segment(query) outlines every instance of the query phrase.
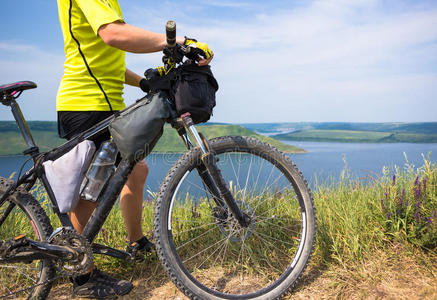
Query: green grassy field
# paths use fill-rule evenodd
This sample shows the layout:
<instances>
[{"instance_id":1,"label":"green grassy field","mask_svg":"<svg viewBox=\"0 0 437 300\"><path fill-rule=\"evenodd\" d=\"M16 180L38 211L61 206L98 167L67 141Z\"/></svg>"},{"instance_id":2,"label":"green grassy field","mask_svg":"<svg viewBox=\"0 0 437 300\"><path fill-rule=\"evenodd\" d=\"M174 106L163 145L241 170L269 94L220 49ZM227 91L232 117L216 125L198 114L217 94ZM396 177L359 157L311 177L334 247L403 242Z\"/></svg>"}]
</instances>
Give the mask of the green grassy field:
<instances>
[{"instance_id":1,"label":"green grassy field","mask_svg":"<svg viewBox=\"0 0 437 300\"><path fill-rule=\"evenodd\" d=\"M417 168L406 164L403 168L384 168L382 177L368 178L367 184L349 176L348 170L344 170L338 180L315 182L313 194L317 215L317 237L315 250L306 274L287 299L437 299L437 165L425 160L423 165ZM142 263L131 264L114 259L96 255L96 263L101 268L120 277L133 281L135 285L133 292L124 299L186 299L168 279L155 255L151 255ZM113 247L124 249L126 234L120 209L116 207L111 212L97 239L99 243L108 243ZM143 231L150 237L153 227L153 198L143 206ZM67 279L58 281L52 291L50 299L58 299L68 294L72 284ZM35 191L38 199L48 208L48 201L46 196L38 187ZM199 213L191 210L189 214L178 217L191 219ZM54 228L60 225L54 215L50 213ZM23 223L16 219L9 225L15 228ZM0 229L1 234L5 228L5 223ZM273 204L279 199L271 199ZM203 209L200 205L196 209Z\"/></svg>"},{"instance_id":2,"label":"green grassy field","mask_svg":"<svg viewBox=\"0 0 437 300\"><path fill-rule=\"evenodd\" d=\"M369 183L364 185L358 180L349 177L348 171L344 170L338 183L328 182L316 182L313 195L317 212L317 238L315 251L306 274L288 299L300 298L307 299L437 299L437 166L425 160L423 166L416 169L410 165L400 169L385 168L384 176L380 178L369 178ZM128 299L173 299L179 297L186 299L169 281L153 255L144 264L130 265L114 259L98 257L96 263L107 270L134 281L136 288ZM120 210L115 209L111 213L99 238L99 242L109 242L119 248L125 247L125 232ZM150 235L152 231L153 202L147 202L144 207L144 231ZM62 293L65 285L54 288L55 298Z\"/></svg>"},{"instance_id":3,"label":"green grassy field","mask_svg":"<svg viewBox=\"0 0 437 300\"><path fill-rule=\"evenodd\" d=\"M285 134L275 135L274 138L279 140L302 141L333 142L344 142L367 143L395 143L399 142L420 143L437 143L437 134L427 134L404 132L387 132L369 131L347 130L314 129L303 130Z\"/></svg>"},{"instance_id":4,"label":"green grassy field","mask_svg":"<svg viewBox=\"0 0 437 300\"><path fill-rule=\"evenodd\" d=\"M238 125L204 125L198 126L198 130L204 134L208 138L230 135L239 135L256 137L263 141L270 143L281 150L289 153L304 152L304 150L293 146L282 143L272 138L257 134ZM26 148L25 144L14 122L0 121L0 155L10 155L21 154ZM47 151L65 142L65 140L59 138L57 132L56 122L37 122L28 123L36 144L39 146L41 151ZM186 148L174 129L166 125L163 135L153 151L157 152L185 152Z\"/></svg>"}]
</instances>

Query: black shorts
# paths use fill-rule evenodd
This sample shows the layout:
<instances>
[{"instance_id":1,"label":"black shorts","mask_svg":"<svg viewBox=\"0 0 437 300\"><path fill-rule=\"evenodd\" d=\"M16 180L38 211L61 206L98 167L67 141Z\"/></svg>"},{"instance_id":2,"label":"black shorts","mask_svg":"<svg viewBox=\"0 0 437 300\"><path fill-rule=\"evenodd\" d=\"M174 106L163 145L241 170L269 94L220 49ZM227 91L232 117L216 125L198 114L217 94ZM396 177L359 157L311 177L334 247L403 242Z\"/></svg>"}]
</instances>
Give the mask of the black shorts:
<instances>
[{"instance_id":1,"label":"black shorts","mask_svg":"<svg viewBox=\"0 0 437 300\"><path fill-rule=\"evenodd\" d=\"M69 140L75 136L90 128L101 121L107 118L115 113L114 111L58 111L58 133L60 137ZM101 143L105 141L110 139L110 134L108 130L104 130L102 133L94 138L93 139L97 149L100 147Z\"/></svg>"}]
</instances>

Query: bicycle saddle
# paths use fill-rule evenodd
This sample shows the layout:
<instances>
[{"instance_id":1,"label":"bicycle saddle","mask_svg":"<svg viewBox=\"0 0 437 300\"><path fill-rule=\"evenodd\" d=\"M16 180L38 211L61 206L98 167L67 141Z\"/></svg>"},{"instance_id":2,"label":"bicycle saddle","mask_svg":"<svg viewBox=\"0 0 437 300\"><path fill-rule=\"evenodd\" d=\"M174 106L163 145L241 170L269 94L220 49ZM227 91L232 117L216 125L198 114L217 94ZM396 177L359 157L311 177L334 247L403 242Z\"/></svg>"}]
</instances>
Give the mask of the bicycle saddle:
<instances>
[{"instance_id":1,"label":"bicycle saddle","mask_svg":"<svg viewBox=\"0 0 437 300\"><path fill-rule=\"evenodd\" d=\"M36 88L37 86L34 82L28 81L21 81L17 82L3 85L0 86L0 94L11 94L19 92L24 90Z\"/></svg>"}]
</instances>

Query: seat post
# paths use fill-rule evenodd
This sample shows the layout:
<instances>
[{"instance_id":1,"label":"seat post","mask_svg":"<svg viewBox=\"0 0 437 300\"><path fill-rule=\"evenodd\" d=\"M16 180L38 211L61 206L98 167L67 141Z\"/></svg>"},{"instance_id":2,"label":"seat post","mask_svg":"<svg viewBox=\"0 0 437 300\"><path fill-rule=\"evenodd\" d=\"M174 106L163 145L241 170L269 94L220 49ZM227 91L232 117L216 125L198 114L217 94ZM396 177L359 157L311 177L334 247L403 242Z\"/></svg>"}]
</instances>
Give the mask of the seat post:
<instances>
[{"instance_id":1,"label":"seat post","mask_svg":"<svg viewBox=\"0 0 437 300\"><path fill-rule=\"evenodd\" d=\"M29 148L24 152L30 154L33 156L39 153L39 151L34 141L31 133L28 127L21 110L18 104L12 96L11 95L11 99L8 99L8 104L11 108L12 113L20 130L21 134Z\"/></svg>"}]
</instances>

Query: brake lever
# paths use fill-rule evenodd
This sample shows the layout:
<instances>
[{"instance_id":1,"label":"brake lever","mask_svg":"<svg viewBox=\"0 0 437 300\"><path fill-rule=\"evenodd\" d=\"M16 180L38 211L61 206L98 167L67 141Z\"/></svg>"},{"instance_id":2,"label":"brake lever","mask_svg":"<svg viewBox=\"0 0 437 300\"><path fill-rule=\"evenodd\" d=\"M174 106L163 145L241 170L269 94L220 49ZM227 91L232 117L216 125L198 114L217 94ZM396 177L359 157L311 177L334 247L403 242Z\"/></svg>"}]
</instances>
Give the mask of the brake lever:
<instances>
[{"instance_id":1,"label":"brake lever","mask_svg":"<svg viewBox=\"0 0 437 300\"><path fill-rule=\"evenodd\" d=\"M175 47L170 47L166 46L163 50L164 56L163 55L163 60L164 64L166 62L164 60L168 61L170 58L175 64L180 63L181 63L187 50L186 49L186 48L178 44L177 43Z\"/></svg>"}]
</instances>

